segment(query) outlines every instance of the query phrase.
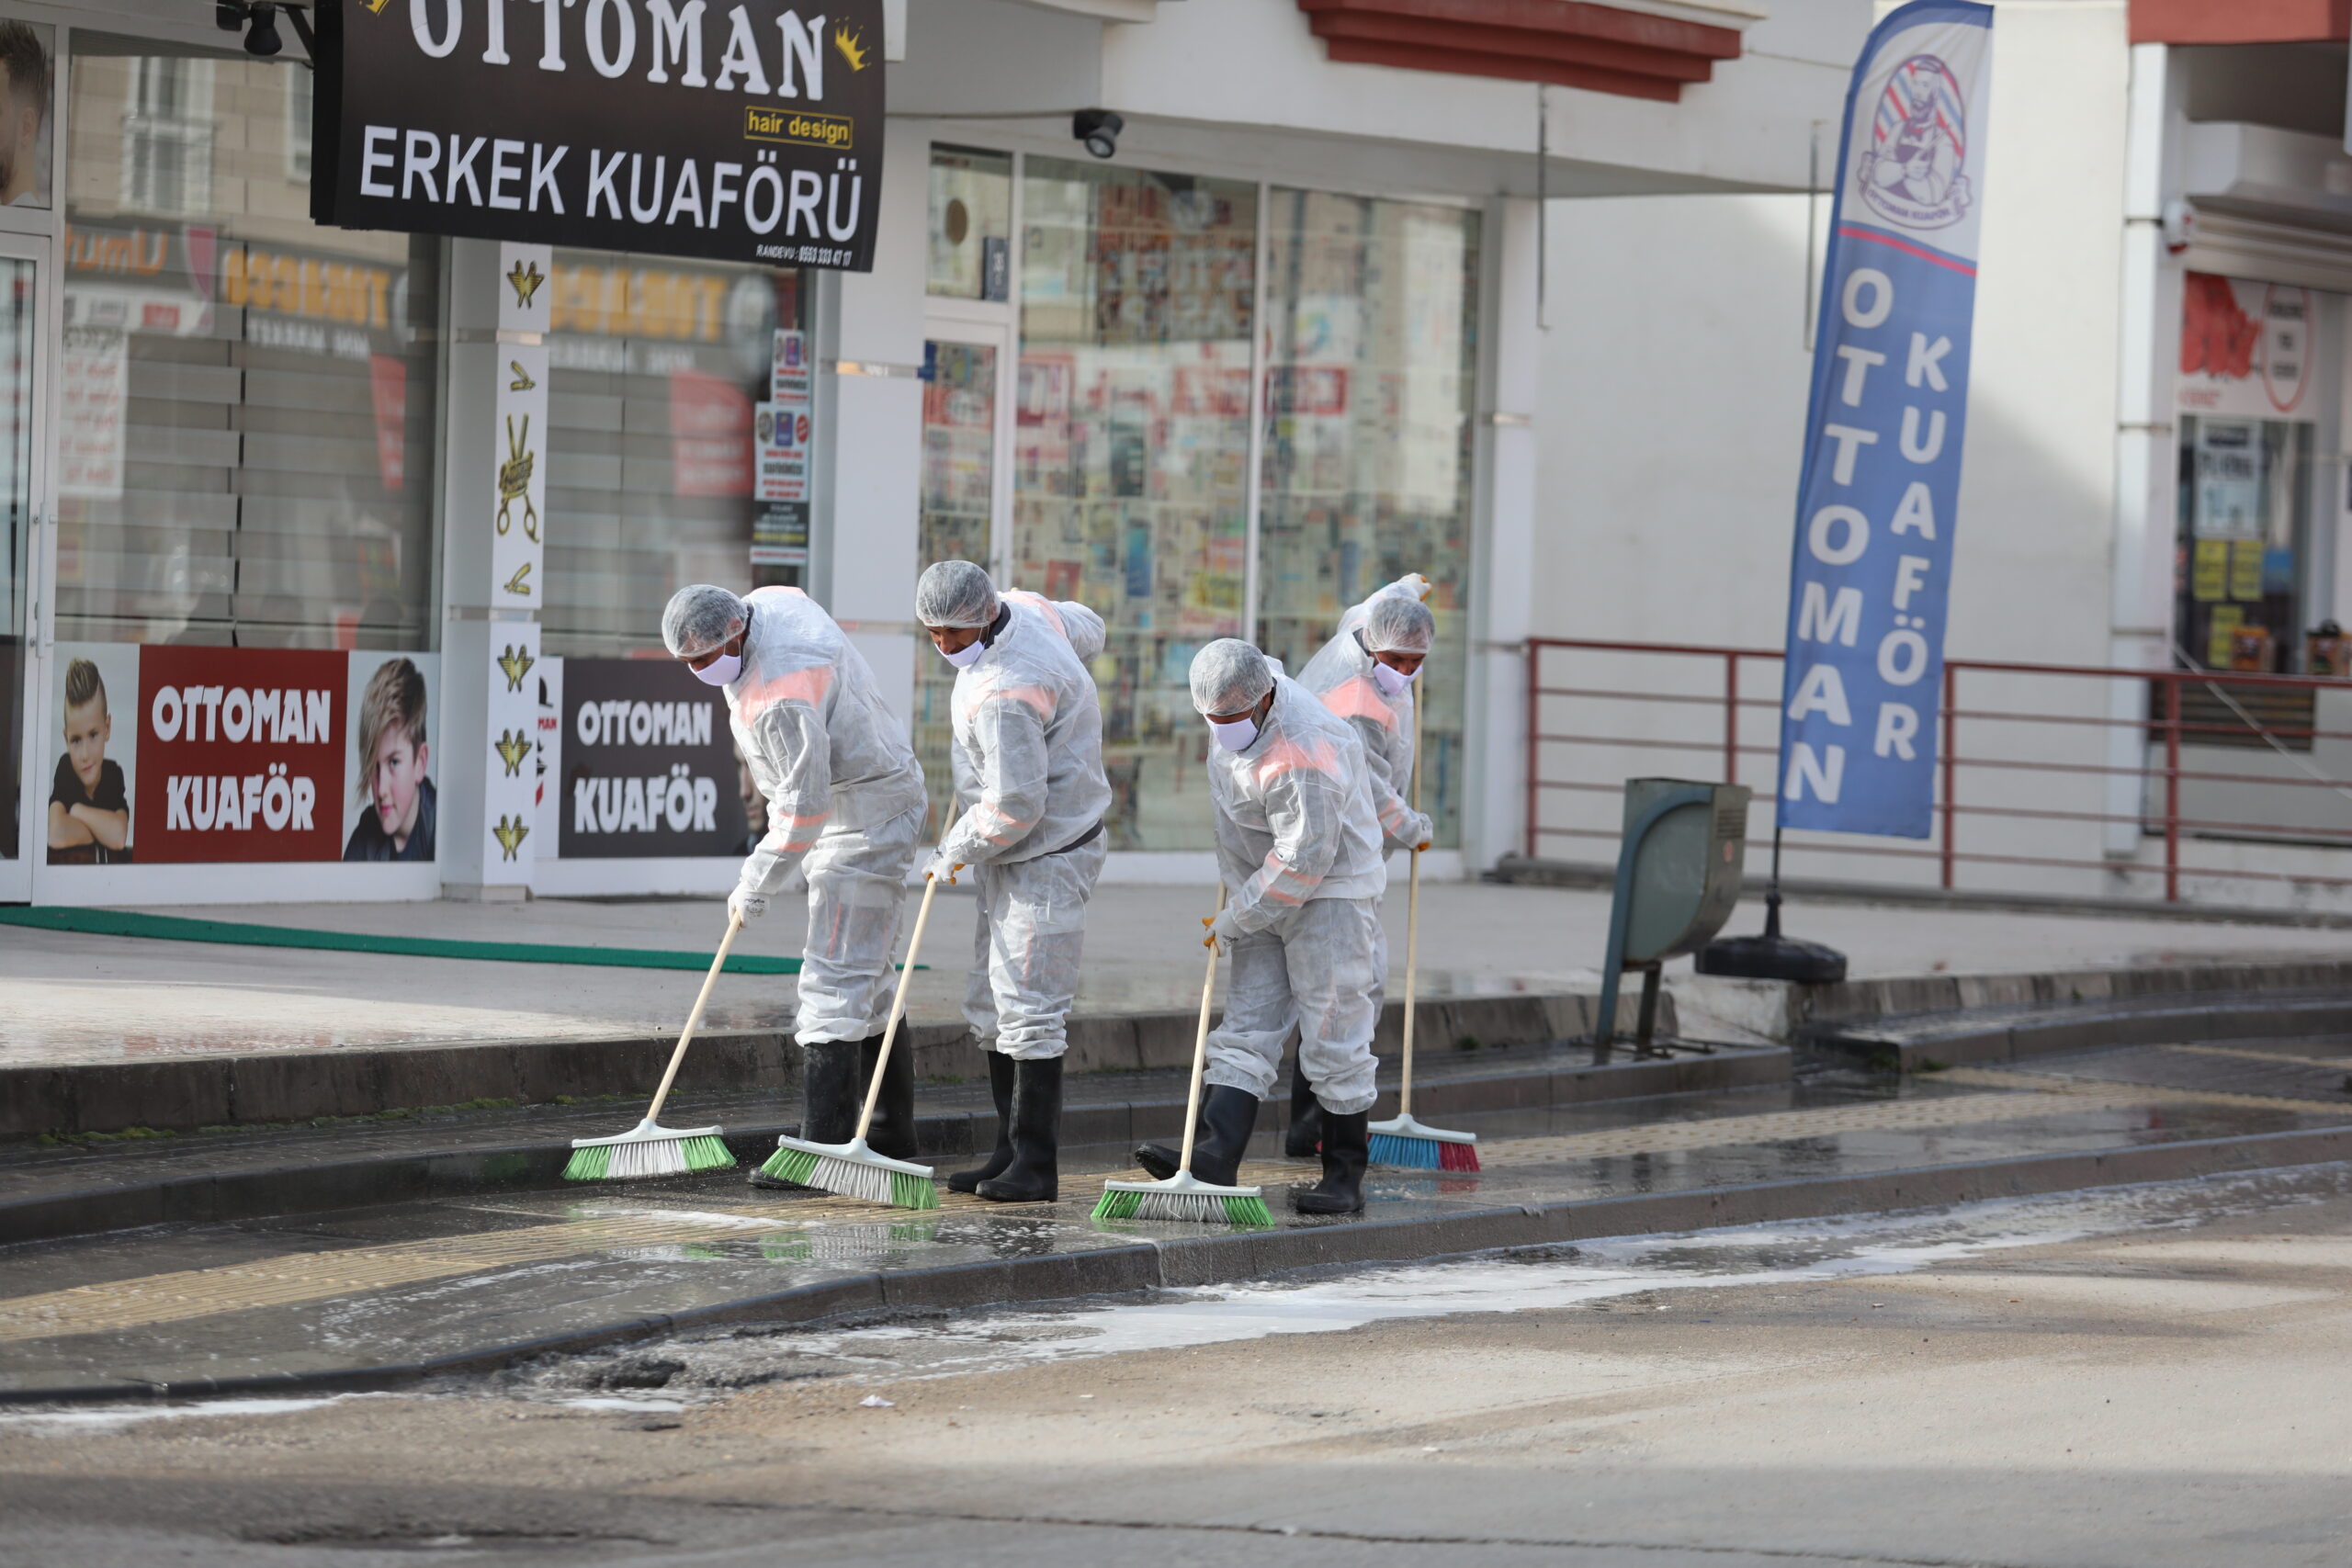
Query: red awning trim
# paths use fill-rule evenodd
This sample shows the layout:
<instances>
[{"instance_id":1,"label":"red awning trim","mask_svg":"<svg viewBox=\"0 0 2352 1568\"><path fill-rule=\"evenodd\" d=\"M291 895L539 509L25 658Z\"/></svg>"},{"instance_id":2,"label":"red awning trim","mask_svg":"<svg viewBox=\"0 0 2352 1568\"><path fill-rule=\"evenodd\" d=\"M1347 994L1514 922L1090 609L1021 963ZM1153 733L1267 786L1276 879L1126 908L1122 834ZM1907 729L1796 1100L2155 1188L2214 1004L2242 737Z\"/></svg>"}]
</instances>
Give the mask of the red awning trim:
<instances>
[{"instance_id":1,"label":"red awning trim","mask_svg":"<svg viewBox=\"0 0 2352 1568\"><path fill-rule=\"evenodd\" d=\"M2346 40L2352 33L2352 0L2131 0L2129 19L2131 42L2186 45L2215 45Z\"/></svg>"},{"instance_id":2,"label":"red awning trim","mask_svg":"<svg viewBox=\"0 0 2352 1568\"><path fill-rule=\"evenodd\" d=\"M1685 84L1709 81L1714 61L1738 58L1742 42L1737 31L1575 0L1297 0L1333 61L1544 83L1672 103Z\"/></svg>"}]
</instances>

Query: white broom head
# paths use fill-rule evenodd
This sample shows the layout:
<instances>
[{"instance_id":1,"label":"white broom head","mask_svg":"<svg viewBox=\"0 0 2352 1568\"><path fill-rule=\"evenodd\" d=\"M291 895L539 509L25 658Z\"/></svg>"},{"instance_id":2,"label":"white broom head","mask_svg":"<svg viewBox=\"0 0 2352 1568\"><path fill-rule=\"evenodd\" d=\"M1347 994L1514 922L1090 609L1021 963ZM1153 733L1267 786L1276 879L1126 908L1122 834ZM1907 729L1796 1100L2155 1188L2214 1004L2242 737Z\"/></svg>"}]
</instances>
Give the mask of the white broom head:
<instances>
[{"instance_id":1,"label":"white broom head","mask_svg":"<svg viewBox=\"0 0 2352 1568\"><path fill-rule=\"evenodd\" d=\"M695 1129L669 1129L648 1118L629 1132L611 1137L572 1140L573 1150L609 1150L609 1154L595 1163L594 1175L609 1179L629 1179L686 1173L719 1163L723 1149L723 1129L717 1125ZM583 1165L580 1156L574 1154L574 1167ZM695 1147L697 1140L712 1141Z\"/></svg>"},{"instance_id":2,"label":"white broom head","mask_svg":"<svg viewBox=\"0 0 2352 1568\"><path fill-rule=\"evenodd\" d=\"M775 1140L779 1153L763 1168L769 1174L844 1197L902 1207L936 1207L933 1168L879 1156L860 1137L840 1145L820 1144L781 1135ZM921 1201L927 1193L931 1201Z\"/></svg>"},{"instance_id":3,"label":"white broom head","mask_svg":"<svg viewBox=\"0 0 2352 1568\"><path fill-rule=\"evenodd\" d=\"M1419 1122L1408 1114L1401 1114L1393 1120L1368 1123L1368 1134L1424 1139L1442 1143L1474 1145L1478 1142L1477 1134L1435 1129Z\"/></svg>"}]
</instances>

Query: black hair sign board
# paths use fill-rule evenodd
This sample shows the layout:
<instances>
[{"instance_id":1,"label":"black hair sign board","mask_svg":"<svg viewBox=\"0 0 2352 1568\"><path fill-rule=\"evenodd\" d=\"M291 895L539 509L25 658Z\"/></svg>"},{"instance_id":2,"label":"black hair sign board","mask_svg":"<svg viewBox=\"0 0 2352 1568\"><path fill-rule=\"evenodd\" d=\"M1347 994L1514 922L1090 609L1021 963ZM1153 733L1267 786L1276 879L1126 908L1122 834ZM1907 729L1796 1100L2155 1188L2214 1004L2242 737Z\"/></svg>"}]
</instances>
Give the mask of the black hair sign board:
<instances>
[{"instance_id":1,"label":"black hair sign board","mask_svg":"<svg viewBox=\"0 0 2352 1568\"><path fill-rule=\"evenodd\" d=\"M323 224L797 266L870 271L881 181L885 106L882 0L318 0L311 217Z\"/></svg>"}]
</instances>

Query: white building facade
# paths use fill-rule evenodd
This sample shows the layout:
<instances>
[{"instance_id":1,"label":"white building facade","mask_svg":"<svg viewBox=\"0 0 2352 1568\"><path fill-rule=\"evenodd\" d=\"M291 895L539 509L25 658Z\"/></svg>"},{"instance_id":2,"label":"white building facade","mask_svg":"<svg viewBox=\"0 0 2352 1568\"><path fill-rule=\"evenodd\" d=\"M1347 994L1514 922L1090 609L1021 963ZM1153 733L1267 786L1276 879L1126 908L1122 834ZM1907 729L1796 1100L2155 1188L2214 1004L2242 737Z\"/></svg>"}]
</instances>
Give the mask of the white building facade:
<instances>
[{"instance_id":1,"label":"white building facade","mask_svg":"<svg viewBox=\"0 0 2352 1568\"><path fill-rule=\"evenodd\" d=\"M659 656L660 606L685 581L804 587L849 628L905 716L944 795L946 682L910 620L914 581L929 559L968 556L1016 583L1100 608L1114 877L1205 877L1210 829L1183 671L1200 642L1238 634L1296 663L1355 599L1408 570L1438 583L1424 784L1453 870L1480 870L1523 838L1524 640L1549 603L1544 326L1617 308L1544 291L1540 201L1802 190L1814 121L1833 117L1861 6L1629 0L1534 16L1516 0L914 0L886 6L888 117L874 270L841 274L319 226L309 219L311 86L296 39L265 60L178 0L0 6L0 65L45 57L51 81L19 131L1 208L9 615L0 683L10 835L0 842L0 901L114 905L653 893L724 888L759 819L708 694ZM460 0L416 0L431 26Z\"/></svg>"},{"instance_id":2,"label":"white building facade","mask_svg":"<svg viewBox=\"0 0 2352 1568\"><path fill-rule=\"evenodd\" d=\"M2339 7L2176 0L1996 0L1991 124L1979 131L1985 207L1948 655L1958 667L1944 707L1936 834L1926 841L1791 834L1789 874L1815 880L2254 907L2352 908L2352 693L2335 626L2352 607L2346 377L2352 367L2352 160L2346 156L2345 24ZM1536 830L1521 848L1568 863L1613 859L1614 779L1658 773L1737 778L1758 790L1750 853L1770 832L1780 663L1711 650L1779 650L1786 626L1790 542L1828 194L1555 203L1549 297L1572 301L1544 342L1538 488L1551 525L1537 532L1535 637L1639 647L1542 649L1542 684L1564 693L1537 705L1529 790ZM1834 118L1816 160L1825 188L1835 169ZM1725 718L1725 672L1736 664L1739 703Z\"/></svg>"}]
</instances>

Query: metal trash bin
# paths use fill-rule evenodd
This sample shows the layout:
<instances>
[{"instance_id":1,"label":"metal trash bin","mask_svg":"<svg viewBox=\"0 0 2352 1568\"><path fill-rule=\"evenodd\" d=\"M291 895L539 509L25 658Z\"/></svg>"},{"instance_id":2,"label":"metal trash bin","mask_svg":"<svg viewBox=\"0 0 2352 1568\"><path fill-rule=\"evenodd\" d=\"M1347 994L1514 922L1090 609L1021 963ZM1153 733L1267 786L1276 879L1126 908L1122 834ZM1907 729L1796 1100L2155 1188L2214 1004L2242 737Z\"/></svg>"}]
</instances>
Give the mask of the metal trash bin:
<instances>
[{"instance_id":1,"label":"metal trash bin","mask_svg":"<svg viewBox=\"0 0 2352 1568\"><path fill-rule=\"evenodd\" d=\"M1622 975L1635 968L1645 976L1635 1039L1640 1051L1652 1049L1661 964L1669 958L1696 952L1715 936L1731 914L1742 892L1747 821L1751 791L1741 785L1668 779L1634 779L1625 784L1623 826L1595 1039L1605 1053L1614 1034Z\"/></svg>"}]
</instances>

